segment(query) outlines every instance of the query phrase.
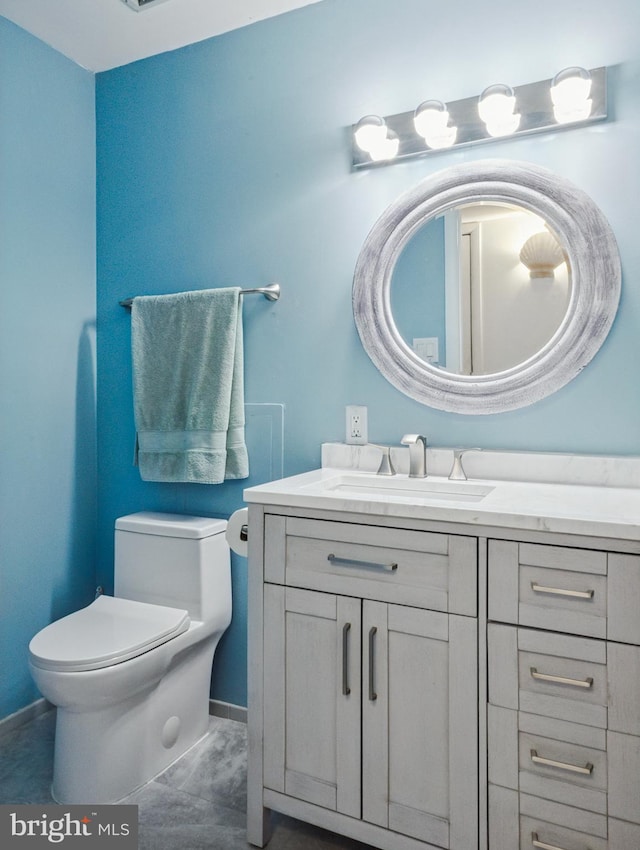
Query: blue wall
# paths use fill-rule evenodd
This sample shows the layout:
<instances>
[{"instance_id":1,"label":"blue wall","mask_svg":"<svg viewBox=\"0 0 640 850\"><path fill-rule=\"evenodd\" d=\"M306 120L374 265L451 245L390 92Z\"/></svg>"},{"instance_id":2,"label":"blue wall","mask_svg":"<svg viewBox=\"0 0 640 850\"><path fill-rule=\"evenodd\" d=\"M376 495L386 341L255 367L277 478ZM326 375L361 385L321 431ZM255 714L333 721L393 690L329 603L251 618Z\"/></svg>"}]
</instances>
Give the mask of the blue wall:
<instances>
[{"instance_id":1,"label":"blue wall","mask_svg":"<svg viewBox=\"0 0 640 850\"><path fill-rule=\"evenodd\" d=\"M343 439L345 404L368 404L370 439L395 443L407 430L425 432L434 444L609 453L640 452L640 383L634 376L640 345L640 243L635 230L640 179L640 6L636 0L584 0L579 4L539 0L525 13L506 0L434 4L418 0L324 0L324 2L164 55L97 76L98 204L99 575L108 586L111 578L113 520L118 514L139 509L168 509L226 515L240 503L241 486L174 486L144 484L131 464L133 437L128 316L117 301L130 295L223 285L257 286L278 279L284 290L279 304L245 299L246 400L285 404L285 475L317 466L321 441ZM591 365L566 388L529 408L498 416L462 416L431 410L404 397L379 375L360 346L351 314L351 280L360 245L379 214L397 195L436 170L451 164L495 156L530 161L558 171L590 194L608 217L619 240L624 273L622 307L609 338ZM389 114L408 110L429 97L452 100L477 94L490 82L507 81L514 85L547 78L571 64L610 66L611 120L604 125L490 144L358 174L350 173L349 126L365 113ZM224 644L212 693L221 700L245 701L236 671L243 668L246 609L242 588L247 564L236 557L235 632Z\"/></svg>"},{"instance_id":2,"label":"blue wall","mask_svg":"<svg viewBox=\"0 0 640 850\"><path fill-rule=\"evenodd\" d=\"M0 719L38 698L27 667L27 648L30 638L47 623L89 602L95 585L96 448L95 425L95 164L94 77L0 16L0 385L3 401L0 428Z\"/></svg>"}]
</instances>

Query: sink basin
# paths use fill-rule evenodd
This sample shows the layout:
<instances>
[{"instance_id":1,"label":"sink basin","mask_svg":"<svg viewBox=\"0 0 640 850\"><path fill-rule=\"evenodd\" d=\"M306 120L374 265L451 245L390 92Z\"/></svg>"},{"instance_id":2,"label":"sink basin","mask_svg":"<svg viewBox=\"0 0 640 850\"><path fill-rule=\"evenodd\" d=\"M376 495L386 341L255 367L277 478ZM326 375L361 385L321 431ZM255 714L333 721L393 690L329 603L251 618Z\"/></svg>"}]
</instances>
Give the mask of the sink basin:
<instances>
[{"instance_id":1,"label":"sink basin","mask_svg":"<svg viewBox=\"0 0 640 850\"><path fill-rule=\"evenodd\" d=\"M493 486L467 481L452 481L442 478L412 478L402 475L385 477L369 473L344 473L316 482L306 489L341 495L341 494L365 498L369 497L396 500L412 499L466 502L479 502L494 490Z\"/></svg>"}]
</instances>

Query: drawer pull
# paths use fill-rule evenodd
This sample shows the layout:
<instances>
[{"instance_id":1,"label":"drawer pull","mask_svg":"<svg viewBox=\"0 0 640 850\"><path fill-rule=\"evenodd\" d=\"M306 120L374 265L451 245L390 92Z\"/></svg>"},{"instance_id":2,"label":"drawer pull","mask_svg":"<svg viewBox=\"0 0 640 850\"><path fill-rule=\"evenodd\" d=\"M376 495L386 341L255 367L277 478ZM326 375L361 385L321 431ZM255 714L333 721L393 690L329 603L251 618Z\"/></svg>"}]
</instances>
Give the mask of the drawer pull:
<instances>
[{"instance_id":1,"label":"drawer pull","mask_svg":"<svg viewBox=\"0 0 640 850\"><path fill-rule=\"evenodd\" d=\"M538 756L536 749L531 749L530 752L531 761L536 764L552 767L571 772L586 775L591 775L593 770L593 764L588 763L584 766L561 762L543 757Z\"/></svg>"},{"instance_id":2,"label":"drawer pull","mask_svg":"<svg viewBox=\"0 0 640 850\"><path fill-rule=\"evenodd\" d=\"M545 586L532 582L531 585L533 592L551 594L571 597L585 599L592 599L595 593L595 590L575 590Z\"/></svg>"},{"instance_id":3,"label":"drawer pull","mask_svg":"<svg viewBox=\"0 0 640 850\"><path fill-rule=\"evenodd\" d=\"M398 567L398 563L391 563L389 564L355 559L343 558L332 553L327 556L327 560L332 563L338 565L382 569L389 571L395 571Z\"/></svg>"},{"instance_id":4,"label":"drawer pull","mask_svg":"<svg viewBox=\"0 0 640 850\"><path fill-rule=\"evenodd\" d=\"M552 683L587 689L592 688L594 679L590 677L583 680L548 674L538 672L535 667L530 667L530 675L535 679Z\"/></svg>"},{"instance_id":5,"label":"drawer pull","mask_svg":"<svg viewBox=\"0 0 640 850\"><path fill-rule=\"evenodd\" d=\"M344 624L342 634L342 691L343 695L350 695L349 676L348 638L351 627L351 623L348 622Z\"/></svg>"},{"instance_id":6,"label":"drawer pull","mask_svg":"<svg viewBox=\"0 0 640 850\"><path fill-rule=\"evenodd\" d=\"M375 688L375 659L374 655L375 647L375 636L377 632L377 628L375 626L370 629L368 637L369 661L369 675L368 688L369 692L368 696L370 701L377 701L377 694Z\"/></svg>"},{"instance_id":7,"label":"drawer pull","mask_svg":"<svg viewBox=\"0 0 640 850\"><path fill-rule=\"evenodd\" d=\"M541 850L564 850L566 849L556 845L553 845L540 841L536 832L532 832L531 836L532 842L532 846Z\"/></svg>"}]
</instances>

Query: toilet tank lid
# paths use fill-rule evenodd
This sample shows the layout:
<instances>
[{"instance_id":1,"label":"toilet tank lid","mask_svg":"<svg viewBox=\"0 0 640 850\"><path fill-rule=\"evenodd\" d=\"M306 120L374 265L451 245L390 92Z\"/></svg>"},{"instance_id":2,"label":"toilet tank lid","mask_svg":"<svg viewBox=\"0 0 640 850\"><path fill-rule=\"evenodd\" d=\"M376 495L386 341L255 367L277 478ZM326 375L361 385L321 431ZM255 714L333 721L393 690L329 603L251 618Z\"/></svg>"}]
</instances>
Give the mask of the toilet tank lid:
<instances>
[{"instance_id":1,"label":"toilet tank lid","mask_svg":"<svg viewBox=\"0 0 640 850\"><path fill-rule=\"evenodd\" d=\"M227 526L227 520L205 517L146 511L142 511L116 519L115 528L117 530L156 535L162 536L200 539L224 533Z\"/></svg>"}]
</instances>

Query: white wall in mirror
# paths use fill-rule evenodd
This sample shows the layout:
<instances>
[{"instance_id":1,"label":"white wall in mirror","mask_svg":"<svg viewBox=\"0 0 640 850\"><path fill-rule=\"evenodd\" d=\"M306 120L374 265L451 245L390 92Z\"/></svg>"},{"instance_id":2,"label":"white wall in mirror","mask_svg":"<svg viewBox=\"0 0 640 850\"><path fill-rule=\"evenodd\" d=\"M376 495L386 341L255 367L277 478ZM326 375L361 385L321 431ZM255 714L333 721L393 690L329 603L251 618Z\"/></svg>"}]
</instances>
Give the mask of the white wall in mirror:
<instances>
[{"instance_id":1,"label":"white wall in mirror","mask_svg":"<svg viewBox=\"0 0 640 850\"><path fill-rule=\"evenodd\" d=\"M529 269L519 260L522 247L533 234L543 231L545 224L537 215L525 209L503 204L484 203L466 205L457 210L459 272L446 275L447 287L459 286L459 302L468 306L459 317L460 334L447 345L447 358L444 369L465 374L489 374L503 371L523 362L543 348L560 326L568 308L570 289L568 267L566 261L556 268L552 277L530 278ZM447 325L455 329L455 316Z\"/></svg>"}]
</instances>

